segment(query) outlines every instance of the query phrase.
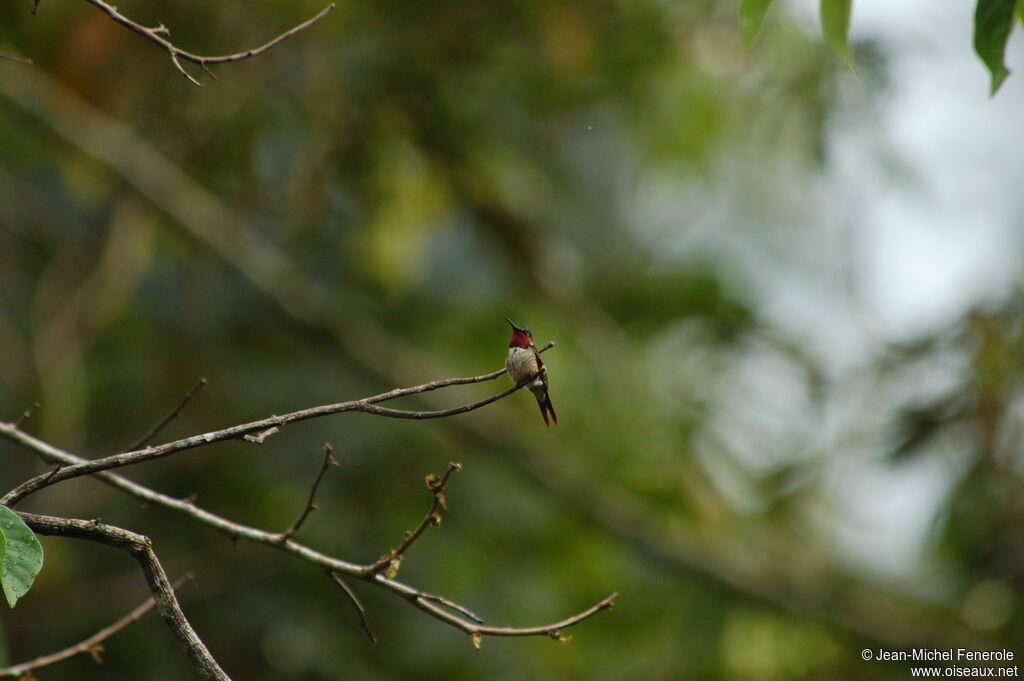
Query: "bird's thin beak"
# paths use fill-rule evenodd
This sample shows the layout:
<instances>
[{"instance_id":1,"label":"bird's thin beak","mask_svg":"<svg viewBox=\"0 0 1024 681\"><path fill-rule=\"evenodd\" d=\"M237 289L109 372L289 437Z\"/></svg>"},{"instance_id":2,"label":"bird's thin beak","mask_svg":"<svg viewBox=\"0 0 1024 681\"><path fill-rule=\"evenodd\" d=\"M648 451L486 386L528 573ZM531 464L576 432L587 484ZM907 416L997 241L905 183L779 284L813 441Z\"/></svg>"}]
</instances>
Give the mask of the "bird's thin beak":
<instances>
[{"instance_id":1,"label":"bird's thin beak","mask_svg":"<svg viewBox=\"0 0 1024 681\"><path fill-rule=\"evenodd\" d=\"M519 327L507 317L502 317L504 318L506 322L508 322L513 329L519 330Z\"/></svg>"}]
</instances>

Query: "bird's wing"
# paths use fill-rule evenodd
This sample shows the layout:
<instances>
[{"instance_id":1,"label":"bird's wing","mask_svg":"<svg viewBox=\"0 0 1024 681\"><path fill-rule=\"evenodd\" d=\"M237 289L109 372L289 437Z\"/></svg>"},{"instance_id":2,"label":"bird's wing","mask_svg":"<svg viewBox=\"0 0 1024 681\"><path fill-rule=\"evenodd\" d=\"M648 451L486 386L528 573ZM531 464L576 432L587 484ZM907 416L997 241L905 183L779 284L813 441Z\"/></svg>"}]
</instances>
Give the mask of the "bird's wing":
<instances>
[{"instance_id":1,"label":"bird's wing","mask_svg":"<svg viewBox=\"0 0 1024 681\"><path fill-rule=\"evenodd\" d=\"M535 345L531 345L537 365L537 369L540 373L539 377L542 381L546 389L548 385L547 373L538 349Z\"/></svg>"}]
</instances>

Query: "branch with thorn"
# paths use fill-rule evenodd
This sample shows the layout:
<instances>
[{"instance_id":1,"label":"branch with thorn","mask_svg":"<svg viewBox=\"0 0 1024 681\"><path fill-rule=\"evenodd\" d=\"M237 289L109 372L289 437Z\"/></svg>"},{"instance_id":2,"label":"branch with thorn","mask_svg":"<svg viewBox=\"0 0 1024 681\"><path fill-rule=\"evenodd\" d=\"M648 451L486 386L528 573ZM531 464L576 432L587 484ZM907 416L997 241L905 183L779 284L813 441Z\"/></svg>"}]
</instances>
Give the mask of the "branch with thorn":
<instances>
[{"instance_id":1,"label":"branch with thorn","mask_svg":"<svg viewBox=\"0 0 1024 681\"><path fill-rule=\"evenodd\" d=\"M85 474L142 501L147 506L167 509L228 536L232 541L245 540L273 548L322 569L331 580L341 588L357 610L363 630L375 641L364 606L346 579L357 580L391 592L423 612L468 634L475 648L484 636L543 636L566 640L561 631L611 607L617 594L610 595L584 611L552 624L528 627L489 626L475 613L461 604L396 580L397 563L428 527L440 525L440 510L446 509L445 491L452 475L462 467L452 462L442 476L428 475L425 480L433 499L425 517L415 528L405 534L402 541L377 561L362 565L324 554L293 539L316 508L316 495L328 468L336 464L330 444L324 444L324 458L312 482L307 502L292 525L283 532L272 532L238 523L197 506L194 499L179 499L162 493L111 472L112 468L146 461L217 442L280 427L296 421L337 413L359 411L375 414L379 402L447 387L493 380L506 372L500 370L479 376L445 379L407 388L401 388L360 400L313 408L133 452L124 453L90 461L60 449L21 430L22 423L0 423L0 436L32 451L55 468L22 484L4 496L0 502L10 507L33 491ZM110 543L123 549L126 541L134 555L147 555L147 581L157 562L148 539L121 529L86 520L51 518L18 512L36 532L104 541L96 533L106 536L121 533L136 539ZM509 395L529 383L531 376L513 387L477 402L437 412L411 412L389 409L381 415L400 418L436 418L471 411ZM202 655L187 648L194 665L204 678L219 678ZM174 630L182 641L181 624L175 620ZM152 430L154 434L170 421L169 417ZM172 418L188 402L188 398L172 414ZM554 346L549 342L542 351Z\"/></svg>"},{"instance_id":2,"label":"branch with thorn","mask_svg":"<svg viewBox=\"0 0 1024 681\"><path fill-rule=\"evenodd\" d=\"M22 414L12 425L16 428L20 428L32 417L34 413L41 405L39 402L35 402L28 408Z\"/></svg>"},{"instance_id":3,"label":"branch with thorn","mask_svg":"<svg viewBox=\"0 0 1024 681\"><path fill-rule=\"evenodd\" d=\"M358 596L351 588L345 580L333 570L328 570L327 574L343 591L356 609L359 615L361 625L373 644L378 642L369 625L366 608L362 603Z\"/></svg>"},{"instance_id":4,"label":"branch with thorn","mask_svg":"<svg viewBox=\"0 0 1024 681\"><path fill-rule=\"evenodd\" d=\"M146 445L165 427L173 420L178 417L197 392L207 385L208 381L205 377L201 377L186 393L173 411L172 411L143 435L122 451L126 452L136 450ZM37 402L35 406L39 406Z\"/></svg>"}]
</instances>

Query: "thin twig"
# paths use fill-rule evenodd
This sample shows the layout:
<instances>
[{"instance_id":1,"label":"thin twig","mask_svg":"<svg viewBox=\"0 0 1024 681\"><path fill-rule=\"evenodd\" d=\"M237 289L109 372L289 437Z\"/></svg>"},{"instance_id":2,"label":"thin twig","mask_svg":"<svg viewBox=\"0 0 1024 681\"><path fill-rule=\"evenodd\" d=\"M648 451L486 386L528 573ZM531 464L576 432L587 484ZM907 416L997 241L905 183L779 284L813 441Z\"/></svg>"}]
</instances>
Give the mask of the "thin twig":
<instances>
[{"instance_id":1,"label":"thin twig","mask_svg":"<svg viewBox=\"0 0 1024 681\"><path fill-rule=\"evenodd\" d=\"M325 570L361 580L400 596L424 612L445 622L463 628L483 624L483 619L467 608L438 595L433 594L369 570L370 566L357 564L324 554L291 539L281 543L279 533L269 532L229 520L195 505L192 501L177 499L110 472L104 471L95 474L95 478L149 505L169 509L224 534L233 540L242 539L279 550ZM86 460L62 450L21 431L11 429L9 424L0 423L0 436L24 446L37 454L48 462L74 465ZM452 614L435 605L430 609L420 602L436 603L462 614L472 622ZM532 633L540 632L546 635L552 630L550 626L529 628ZM592 608L584 612L592 614L599 611ZM499 635L515 635L507 632Z\"/></svg>"},{"instance_id":2,"label":"thin twig","mask_svg":"<svg viewBox=\"0 0 1024 681\"><path fill-rule=\"evenodd\" d=\"M334 570L329 570L327 573L336 584L341 587L355 607L359 614L362 627L372 642L377 644L378 640L370 628L365 608L355 592L351 588L344 579L342 579Z\"/></svg>"},{"instance_id":3,"label":"thin twig","mask_svg":"<svg viewBox=\"0 0 1024 681\"><path fill-rule=\"evenodd\" d=\"M36 409L40 408L41 403L37 401L24 411L17 421L12 424L14 428L19 428L32 417Z\"/></svg>"},{"instance_id":4,"label":"thin twig","mask_svg":"<svg viewBox=\"0 0 1024 681\"><path fill-rule=\"evenodd\" d=\"M0 669L0 678L32 678L31 672L38 669L52 665L80 654L91 654L94 658L103 650L102 642L138 620L156 605L155 598L151 597L123 617L80 642L57 652L41 656L26 662ZM186 582L194 578L193 573L188 573L172 584L171 588L175 591L179 590Z\"/></svg>"},{"instance_id":5,"label":"thin twig","mask_svg":"<svg viewBox=\"0 0 1024 681\"><path fill-rule=\"evenodd\" d=\"M440 479L432 473L426 476L425 480L427 488L433 495L432 503L421 523L414 530L406 532L401 543L389 551L369 567L369 571L373 573L384 572L390 578L395 578L398 568L405 552L422 534L430 526L438 526L442 523L439 509L447 509L447 504L444 496L444 492L449 479L452 474L461 470L461 464L454 462L450 462L446 471Z\"/></svg>"},{"instance_id":6,"label":"thin twig","mask_svg":"<svg viewBox=\"0 0 1024 681\"><path fill-rule=\"evenodd\" d=\"M127 452L136 450L146 445L166 426L179 415L196 393L208 383L206 377L201 377L188 391L172 412L171 412L155 425L145 434L122 451Z\"/></svg>"},{"instance_id":7,"label":"thin twig","mask_svg":"<svg viewBox=\"0 0 1024 681\"><path fill-rule=\"evenodd\" d=\"M217 56L202 56L188 52L174 45L167 37L171 32L162 23L155 27L146 27L121 14L117 8L102 0L85 0L104 12L115 22L139 34L163 48L169 55L172 63L179 72L195 85L202 87L202 83L195 79L182 65L181 59L196 64L212 76L208 66L214 64L239 61L260 55L288 38L314 25L334 10L336 6L333 2L311 18L295 26L262 45L256 48L232 54Z\"/></svg>"},{"instance_id":8,"label":"thin twig","mask_svg":"<svg viewBox=\"0 0 1024 681\"><path fill-rule=\"evenodd\" d=\"M0 59L4 59L17 62L22 64L29 65L34 65L34 62L30 59L23 57L18 56L0 52Z\"/></svg>"},{"instance_id":9,"label":"thin twig","mask_svg":"<svg viewBox=\"0 0 1024 681\"><path fill-rule=\"evenodd\" d=\"M168 627L177 639L200 676L208 681L231 681L221 668L194 630L181 609L169 580L153 549L151 540L145 536L96 521L64 518L19 512L20 517L32 530L41 535L71 537L101 543L125 551L137 561L143 572L159 611Z\"/></svg>"},{"instance_id":10,"label":"thin twig","mask_svg":"<svg viewBox=\"0 0 1024 681\"><path fill-rule=\"evenodd\" d=\"M312 483L308 500L302 512L291 526L285 531L280 534L280 541L284 542L290 539L296 534L312 511L318 508L315 502L316 493L321 482L328 468L332 466L336 466L337 462L331 454L333 449L330 443L324 443L324 460Z\"/></svg>"},{"instance_id":11,"label":"thin twig","mask_svg":"<svg viewBox=\"0 0 1024 681\"><path fill-rule=\"evenodd\" d=\"M424 592L420 592L417 597L436 602L446 607L456 611L466 616L479 624L484 624L485 620L481 617L461 604L454 602L440 595Z\"/></svg>"},{"instance_id":12,"label":"thin twig","mask_svg":"<svg viewBox=\"0 0 1024 681\"><path fill-rule=\"evenodd\" d=\"M570 627L600 612L611 608L618 594L613 593L586 610L557 622L535 627L488 626L466 620L443 610L435 605L428 599L420 597L415 599L414 604L421 609L471 635L475 634L489 636L514 637L545 635L556 639L561 637L561 631Z\"/></svg>"},{"instance_id":13,"label":"thin twig","mask_svg":"<svg viewBox=\"0 0 1024 681\"><path fill-rule=\"evenodd\" d=\"M378 407L377 403L408 395L426 392L448 386L493 380L506 372L502 369L482 376L445 379L407 388L399 388L364 399L319 406L211 432L132 452L122 453L69 466L50 476L42 475L29 479L0 498L0 505L13 506L25 497L49 485L76 477L165 457L183 451L227 440L241 438L251 433L296 422L343 412L359 411L387 417L409 419L425 419L442 418L475 410L508 396L531 382L539 372L527 377L512 387L477 402L449 409L433 411L407 411ZM553 347L555 343L551 342L540 348L541 352ZM1 433L6 424L0 424Z\"/></svg>"}]
</instances>

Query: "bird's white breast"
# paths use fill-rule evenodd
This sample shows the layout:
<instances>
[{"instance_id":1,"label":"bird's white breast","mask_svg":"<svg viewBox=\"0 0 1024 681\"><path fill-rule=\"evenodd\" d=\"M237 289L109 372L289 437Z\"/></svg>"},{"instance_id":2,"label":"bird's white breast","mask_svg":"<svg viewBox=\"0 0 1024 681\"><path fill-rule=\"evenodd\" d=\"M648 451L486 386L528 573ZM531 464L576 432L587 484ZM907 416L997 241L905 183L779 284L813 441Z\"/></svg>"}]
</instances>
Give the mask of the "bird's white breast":
<instances>
[{"instance_id":1,"label":"bird's white breast","mask_svg":"<svg viewBox=\"0 0 1024 681\"><path fill-rule=\"evenodd\" d=\"M510 377L517 383L537 371L537 362L535 353L532 348L510 347L505 364L506 369Z\"/></svg>"}]
</instances>

